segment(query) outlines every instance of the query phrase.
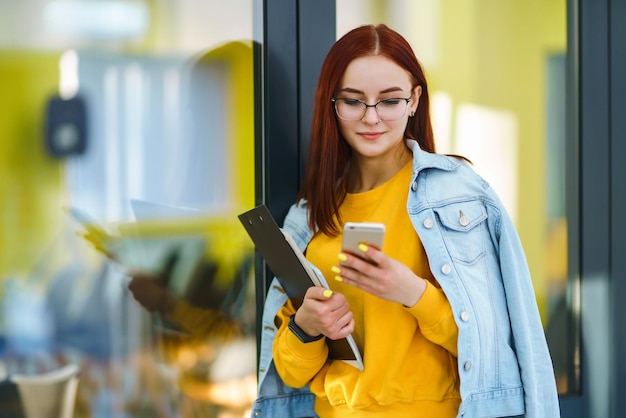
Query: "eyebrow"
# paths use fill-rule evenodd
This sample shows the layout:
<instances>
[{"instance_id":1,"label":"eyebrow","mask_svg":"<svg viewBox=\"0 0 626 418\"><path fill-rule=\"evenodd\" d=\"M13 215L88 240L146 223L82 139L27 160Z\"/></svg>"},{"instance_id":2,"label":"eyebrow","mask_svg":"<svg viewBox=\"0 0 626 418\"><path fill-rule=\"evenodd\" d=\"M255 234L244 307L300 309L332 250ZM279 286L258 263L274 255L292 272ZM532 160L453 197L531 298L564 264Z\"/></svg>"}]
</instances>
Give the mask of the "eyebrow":
<instances>
[{"instance_id":1,"label":"eyebrow","mask_svg":"<svg viewBox=\"0 0 626 418\"><path fill-rule=\"evenodd\" d=\"M349 87L346 87L339 90L342 92L352 93L359 94L364 94L364 92L360 90ZM403 91L403 89L399 87L390 87L388 88L383 90L378 93L381 94L399 91Z\"/></svg>"}]
</instances>

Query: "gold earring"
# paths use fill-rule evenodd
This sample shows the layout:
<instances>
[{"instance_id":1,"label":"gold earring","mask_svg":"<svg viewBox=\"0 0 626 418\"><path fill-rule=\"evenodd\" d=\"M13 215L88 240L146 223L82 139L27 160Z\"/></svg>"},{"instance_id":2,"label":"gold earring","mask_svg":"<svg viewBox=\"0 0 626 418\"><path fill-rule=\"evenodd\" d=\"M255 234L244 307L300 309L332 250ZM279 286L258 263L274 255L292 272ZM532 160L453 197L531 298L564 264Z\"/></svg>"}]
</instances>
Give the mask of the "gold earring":
<instances>
[{"instance_id":1,"label":"gold earring","mask_svg":"<svg viewBox=\"0 0 626 418\"><path fill-rule=\"evenodd\" d=\"M410 117L414 117L415 113L415 111L411 111L410 113Z\"/></svg>"}]
</instances>

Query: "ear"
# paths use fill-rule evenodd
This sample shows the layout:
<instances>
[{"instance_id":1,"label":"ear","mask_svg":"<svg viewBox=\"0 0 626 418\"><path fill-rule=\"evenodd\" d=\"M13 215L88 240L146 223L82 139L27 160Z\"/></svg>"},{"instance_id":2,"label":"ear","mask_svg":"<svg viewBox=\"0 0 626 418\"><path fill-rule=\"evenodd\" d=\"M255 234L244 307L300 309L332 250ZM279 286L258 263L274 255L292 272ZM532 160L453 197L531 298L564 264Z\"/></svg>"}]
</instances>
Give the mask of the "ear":
<instances>
[{"instance_id":1,"label":"ear","mask_svg":"<svg viewBox=\"0 0 626 418\"><path fill-rule=\"evenodd\" d=\"M418 106L422 91L422 87L423 86L419 85L414 88L413 93L413 99L410 106L410 112L416 112Z\"/></svg>"}]
</instances>

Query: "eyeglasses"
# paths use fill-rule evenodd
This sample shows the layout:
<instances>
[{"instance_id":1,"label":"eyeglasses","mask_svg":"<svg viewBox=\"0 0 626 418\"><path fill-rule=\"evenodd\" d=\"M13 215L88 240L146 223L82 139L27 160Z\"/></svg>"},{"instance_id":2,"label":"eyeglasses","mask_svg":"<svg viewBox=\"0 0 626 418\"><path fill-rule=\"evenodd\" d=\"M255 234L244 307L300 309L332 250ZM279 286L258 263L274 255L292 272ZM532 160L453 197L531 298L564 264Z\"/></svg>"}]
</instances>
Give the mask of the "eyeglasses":
<instances>
[{"instance_id":1,"label":"eyeglasses","mask_svg":"<svg viewBox=\"0 0 626 418\"><path fill-rule=\"evenodd\" d=\"M361 120L369 107L374 107L380 120L391 121L400 119L405 115L408 104L413 97L409 98L391 98L381 100L374 104L370 105L358 99L342 98L332 98L336 112L339 118L349 121Z\"/></svg>"}]
</instances>

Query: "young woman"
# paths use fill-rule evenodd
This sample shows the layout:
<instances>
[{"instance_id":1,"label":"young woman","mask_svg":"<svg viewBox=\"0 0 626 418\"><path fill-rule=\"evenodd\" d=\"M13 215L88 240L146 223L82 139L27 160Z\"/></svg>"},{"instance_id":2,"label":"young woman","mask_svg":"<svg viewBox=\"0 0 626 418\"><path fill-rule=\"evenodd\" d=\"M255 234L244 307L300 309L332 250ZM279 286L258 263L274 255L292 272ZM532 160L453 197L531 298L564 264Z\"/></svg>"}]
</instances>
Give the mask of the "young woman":
<instances>
[{"instance_id":1,"label":"young woman","mask_svg":"<svg viewBox=\"0 0 626 418\"><path fill-rule=\"evenodd\" d=\"M276 280L271 284L264 311L258 398L252 416L283 417L511 417L550 418L559 416L555 378L525 258L516 230L494 191L460 158L436 154L429 113L428 86L422 69L406 39L384 25L369 25L354 29L335 43L323 64L317 90L308 167L298 198L285 220L284 228L291 233L313 266L326 277L331 289L310 288L301 306L296 311ZM347 222L383 222L387 229L382 250L363 242L358 255L341 251L342 227ZM351 333L363 356L364 370L329 358L326 340L343 338Z\"/></svg>"}]
</instances>

